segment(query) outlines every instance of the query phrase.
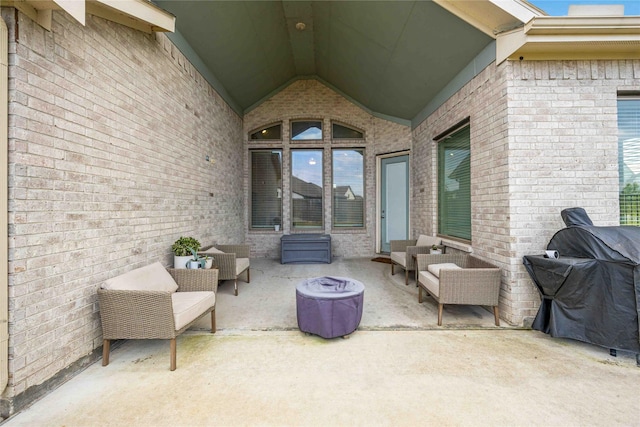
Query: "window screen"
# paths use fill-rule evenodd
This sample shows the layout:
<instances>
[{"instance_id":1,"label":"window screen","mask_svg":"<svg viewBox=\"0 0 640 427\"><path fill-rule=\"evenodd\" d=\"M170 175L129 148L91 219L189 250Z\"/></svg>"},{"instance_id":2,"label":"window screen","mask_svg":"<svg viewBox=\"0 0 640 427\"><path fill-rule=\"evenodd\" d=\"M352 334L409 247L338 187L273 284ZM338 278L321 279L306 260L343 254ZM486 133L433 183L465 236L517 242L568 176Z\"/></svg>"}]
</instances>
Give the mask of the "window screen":
<instances>
[{"instance_id":1,"label":"window screen","mask_svg":"<svg viewBox=\"0 0 640 427\"><path fill-rule=\"evenodd\" d=\"M470 180L470 128L468 125L463 128L452 133L438 141L438 230L440 234L467 240L471 240L471 213Z\"/></svg>"}]
</instances>

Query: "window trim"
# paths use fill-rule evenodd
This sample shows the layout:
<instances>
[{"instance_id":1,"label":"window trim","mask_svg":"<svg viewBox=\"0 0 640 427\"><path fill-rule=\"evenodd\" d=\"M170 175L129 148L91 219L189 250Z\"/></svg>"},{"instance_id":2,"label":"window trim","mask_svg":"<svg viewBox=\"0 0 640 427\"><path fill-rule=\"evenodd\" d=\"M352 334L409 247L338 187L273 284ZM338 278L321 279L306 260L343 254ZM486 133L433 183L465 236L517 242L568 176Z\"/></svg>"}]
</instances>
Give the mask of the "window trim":
<instances>
[{"instance_id":1,"label":"window trim","mask_svg":"<svg viewBox=\"0 0 640 427\"><path fill-rule=\"evenodd\" d=\"M441 165L441 161L440 144L444 142L449 137L467 128L469 129L469 184L471 187L471 130L470 117L467 117L445 131L437 135L433 140L436 144L436 203L437 209L436 216L437 222L436 227L437 231L437 235L451 239L471 244L473 238L472 229L472 211L471 190L469 193L469 238L447 234L442 231L441 222L442 209L444 209L441 203Z\"/></svg>"},{"instance_id":2,"label":"window trim","mask_svg":"<svg viewBox=\"0 0 640 427\"><path fill-rule=\"evenodd\" d=\"M284 152L282 148L254 148L249 150L249 178L248 183L249 187L248 208L248 230L252 232L281 232L282 230L283 217L284 213L284 198L282 192L283 192L284 176ZM272 153L276 151L280 153L281 166L280 175L280 181L281 185L280 192L280 231L276 231L267 227L254 227L253 214L253 202L252 198L253 188L253 170L252 166L253 158L253 153L264 152L262 153L268 152Z\"/></svg>"}]
</instances>

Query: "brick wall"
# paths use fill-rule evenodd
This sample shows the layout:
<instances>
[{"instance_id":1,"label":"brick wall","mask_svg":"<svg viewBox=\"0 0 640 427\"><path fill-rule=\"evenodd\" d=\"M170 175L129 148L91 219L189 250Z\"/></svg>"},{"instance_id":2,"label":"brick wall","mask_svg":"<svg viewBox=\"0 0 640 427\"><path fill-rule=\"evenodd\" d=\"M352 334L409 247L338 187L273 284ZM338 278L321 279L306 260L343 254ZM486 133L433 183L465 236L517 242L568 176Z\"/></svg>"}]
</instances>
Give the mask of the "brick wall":
<instances>
[{"instance_id":1,"label":"brick wall","mask_svg":"<svg viewBox=\"0 0 640 427\"><path fill-rule=\"evenodd\" d=\"M533 285L521 262L523 255L541 253L555 232L564 227L560 214L561 209L578 206L585 208L596 226L619 225L618 139L617 134L617 95L640 90L640 60L617 61L511 61L506 69L509 116L509 184L511 212L510 231L512 242L513 266L509 286L512 290L513 321L537 313L538 301L530 297L528 290Z\"/></svg>"},{"instance_id":2,"label":"brick wall","mask_svg":"<svg viewBox=\"0 0 640 427\"><path fill-rule=\"evenodd\" d=\"M289 148L295 147L324 149L324 173L325 233L331 234L333 255L339 257L369 257L375 253L376 237L376 214L375 210L376 190L376 155L386 153L411 149L411 132L409 127L375 117L324 85L318 80L310 79L296 81L244 116L245 161L245 205L249 206L249 158L248 150L254 148L283 148L283 219L281 231L247 231L246 241L252 245L252 255L259 257L279 259L280 239L282 233L290 233L290 211L289 186L290 164ZM331 147L363 147L363 142L345 143L332 143L330 133L332 119L362 130L365 134L365 174L366 228L362 230L343 231L331 229ZM319 143L290 142L290 119L314 119L323 121L323 141ZM283 136L282 142L270 143L248 140L249 133L259 128L277 122L282 122ZM245 218L245 228L249 230L249 214Z\"/></svg>"},{"instance_id":3,"label":"brick wall","mask_svg":"<svg viewBox=\"0 0 640 427\"><path fill-rule=\"evenodd\" d=\"M9 228L10 380L4 397L12 397L40 384L87 355L102 344L96 290L104 279L155 261L172 266L171 244L182 235L193 235L205 245L220 241L243 241L244 202L242 192L242 122L163 34L149 35L88 15L85 28L63 13L53 12L53 29L49 33L13 9L2 8L3 16L10 28L9 107ZM205 161L206 154L212 157L215 163Z\"/></svg>"},{"instance_id":4,"label":"brick wall","mask_svg":"<svg viewBox=\"0 0 640 427\"><path fill-rule=\"evenodd\" d=\"M626 91L637 91L640 86L640 61L517 61L489 66L415 129L413 153L414 206L413 217L414 233L433 233L437 228L437 192L436 147L433 138L466 117L470 117L471 128L472 220L473 249L475 253L499 265L504 270L500 302L501 316L512 324L528 323L537 312L539 301L538 293L521 263L523 255L541 253L554 233L564 226L559 212L566 207L580 206L586 209L596 225L618 225L618 207L617 95Z\"/></svg>"}]
</instances>

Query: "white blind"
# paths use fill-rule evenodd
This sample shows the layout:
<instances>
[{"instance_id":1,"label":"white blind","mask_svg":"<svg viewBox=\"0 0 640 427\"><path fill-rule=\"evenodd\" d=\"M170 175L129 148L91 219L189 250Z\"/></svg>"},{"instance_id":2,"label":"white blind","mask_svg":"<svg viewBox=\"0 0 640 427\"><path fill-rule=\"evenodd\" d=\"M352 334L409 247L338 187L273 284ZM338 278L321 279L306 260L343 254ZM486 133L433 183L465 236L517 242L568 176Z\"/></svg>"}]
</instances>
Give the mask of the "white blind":
<instances>
[{"instance_id":1,"label":"white blind","mask_svg":"<svg viewBox=\"0 0 640 427\"><path fill-rule=\"evenodd\" d=\"M620 225L640 225L640 98L620 98L618 102L619 168L620 190Z\"/></svg>"},{"instance_id":2,"label":"white blind","mask_svg":"<svg viewBox=\"0 0 640 427\"><path fill-rule=\"evenodd\" d=\"M269 150L265 151L251 151L251 228L274 228L275 225L280 225L282 214L282 152L279 150Z\"/></svg>"}]
</instances>

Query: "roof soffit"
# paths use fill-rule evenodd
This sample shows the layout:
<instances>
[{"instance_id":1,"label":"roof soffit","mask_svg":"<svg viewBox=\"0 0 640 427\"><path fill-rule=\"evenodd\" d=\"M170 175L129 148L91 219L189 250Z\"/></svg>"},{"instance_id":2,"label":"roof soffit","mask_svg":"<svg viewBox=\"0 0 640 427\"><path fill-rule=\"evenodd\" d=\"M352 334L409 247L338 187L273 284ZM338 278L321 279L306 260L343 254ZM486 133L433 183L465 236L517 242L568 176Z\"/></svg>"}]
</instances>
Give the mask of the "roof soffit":
<instances>
[{"instance_id":1,"label":"roof soffit","mask_svg":"<svg viewBox=\"0 0 640 427\"><path fill-rule=\"evenodd\" d=\"M610 59L640 59L640 17L628 16L596 17L592 16L584 17L577 16L561 17L547 17L534 18L522 28L499 35L497 41L497 63L508 59L550 60L569 59L579 60Z\"/></svg>"},{"instance_id":2,"label":"roof soffit","mask_svg":"<svg viewBox=\"0 0 640 427\"><path fill-rule=\"evenodd\" d=\"M85 25L86 12L94 15L147 33L156 32L173 32L175 28L175 17L146 0L18 0L1 0L0 5L5 6L15 7L44 28L51 32L51 11L56 10L63 10L68 13L81 24Z\"/></svg>"}]
</instances>

